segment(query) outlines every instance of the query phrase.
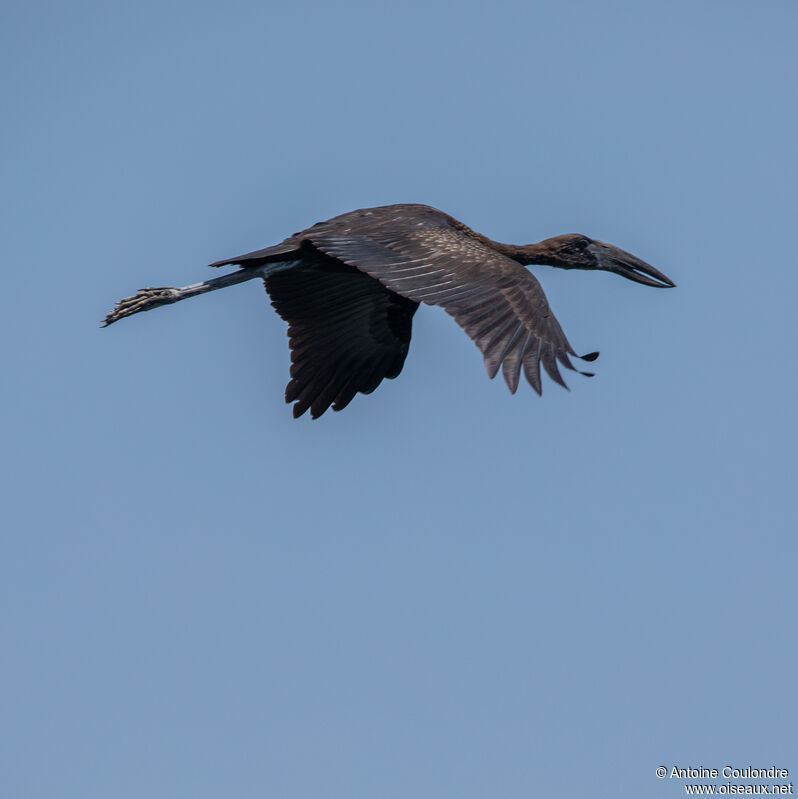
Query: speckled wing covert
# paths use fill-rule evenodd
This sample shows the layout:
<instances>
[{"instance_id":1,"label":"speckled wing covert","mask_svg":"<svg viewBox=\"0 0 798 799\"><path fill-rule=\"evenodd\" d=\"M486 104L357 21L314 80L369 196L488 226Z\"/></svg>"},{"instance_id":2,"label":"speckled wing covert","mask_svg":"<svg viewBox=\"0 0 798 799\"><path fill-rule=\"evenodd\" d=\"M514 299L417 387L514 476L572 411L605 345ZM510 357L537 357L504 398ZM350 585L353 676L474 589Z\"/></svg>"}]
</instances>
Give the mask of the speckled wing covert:
<instances>
[{"instance_id":1,"label":"speckled wing covert","mask_svg":"<svg viewBox=\"0 0 798 799\"><path fill-rule=\"evenodd\" d=\"M443 307L469 335L483 354L487 372L492 379L501 367L508 387L513 394L518 386L521 369L536 392L542 393L540 362L554 381L567 388L556 362L576 371L568 356L576 355L551 310L539 282L523 265L485 245L474 236L453 226L445 214L438 212L438 218L407 226L383 224L367 233L358 231L358 224L343 224L351 214L314 226L296 237L310 243L319 250L364 272L392 291L410 300Z\"/></svg>"},{"instance_id":2,"label":"speckled wing covert","mask_svg":"<svg viewBox=\"0 0 798 799\"><path fill-rule=\"evenodd\" d=\"M358 392L368 394L375 390L384 378L393 379L401 372L409 347L413 315L419 304L390 291L366 274L333 258L311 250L304 255L302 267L275 273L264 279L272 304L281 317L289 323L288 331L292 364L290 370L291 379L286 388L286 402L294 402L293 415L298 418L309 409L313 418L320 416L332 405L335 411L346 407Z\"/></svg>"}]
</instances>

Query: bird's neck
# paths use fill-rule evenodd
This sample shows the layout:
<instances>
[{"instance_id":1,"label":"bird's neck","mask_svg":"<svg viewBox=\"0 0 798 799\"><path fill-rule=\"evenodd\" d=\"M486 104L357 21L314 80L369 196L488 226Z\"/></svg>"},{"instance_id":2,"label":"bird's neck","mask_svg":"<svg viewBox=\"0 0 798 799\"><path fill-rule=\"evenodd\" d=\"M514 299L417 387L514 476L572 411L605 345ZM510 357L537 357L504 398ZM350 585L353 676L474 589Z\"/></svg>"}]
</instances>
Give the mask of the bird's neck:
<instances>
[{"instance_id":1,"label":"bird's neck","mask_svg":"<svg viewBox=\"0 0 798 799\"><path fill-rule=\"evenodd\" d=\"M545 241L537 243L521 245L506 244L499 242L491 242L491 246L503 254L524 265L543 264L555 265L559 263L555 254L547 245Z\"/></svg>"},{"instance_id":2,"label":"bird's neck","mask_svg":"<svg viewBox=\"0 0 798 799\"><path fill-rule=\"evenodd\" d=\"M559 257L556 249L549 238L537 243L522 245L508 244L496 241L473 230L457 220L450 218L450 223L455 228L508 257L524 265L543 264L568 267Z\"/></svg>"}]
</instances>

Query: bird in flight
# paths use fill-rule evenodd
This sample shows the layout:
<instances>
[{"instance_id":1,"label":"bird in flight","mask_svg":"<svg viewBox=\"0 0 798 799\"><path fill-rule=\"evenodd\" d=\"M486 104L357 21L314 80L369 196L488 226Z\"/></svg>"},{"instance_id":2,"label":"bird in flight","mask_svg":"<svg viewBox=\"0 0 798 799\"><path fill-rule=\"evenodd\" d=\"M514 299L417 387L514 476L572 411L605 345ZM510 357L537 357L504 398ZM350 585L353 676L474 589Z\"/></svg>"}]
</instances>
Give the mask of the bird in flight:
<instances>
[{"instance_id":1,"label":"bird in flight","mask_svg":"<svg viewBox=\"0 0 798 799\"><path fill-rule=\"evenodd\" d=\"M676 284L655 268L618 247L578 234L565 234L527 245L504 244L490 239L434 207L418 204L398 204L352 211L316 224L268 248L215 262L211 266L239 265L237 272L182 288L158 287L141 289L136 295L119 301L102 323L105 327L127 316L255 278L262 278L275 310L287 323L291 357L290 379L285 396L297 418L308 410L315 419L331 406L337 411L347 406L357 393L372 393L384 378L393 379L401 372L409 347L413 315L421 302L442 307L461 326L481 351L489 377L494 378L500 367L511 393L517 391L521 370L538 395L542 390L540 363L553 381L567 388L557 364L577 372L569 356L592 362L599 353L577 356L551 310L539 281L524 267L538 264L567 269L606 270L651 287L672 287Z\"/></svg>"}]
</instances>

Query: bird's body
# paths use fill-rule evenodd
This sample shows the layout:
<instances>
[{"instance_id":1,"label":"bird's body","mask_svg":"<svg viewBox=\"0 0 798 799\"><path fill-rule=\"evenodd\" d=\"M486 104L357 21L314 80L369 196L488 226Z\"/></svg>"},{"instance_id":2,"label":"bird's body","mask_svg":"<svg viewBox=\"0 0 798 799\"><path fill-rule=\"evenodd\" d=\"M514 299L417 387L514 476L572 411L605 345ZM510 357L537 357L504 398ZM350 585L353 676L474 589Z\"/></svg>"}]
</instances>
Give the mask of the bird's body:
<instances>
[{"instance_id":1,"label":"bird's body","mask_svg":"<svg viewBox=\"0 0 798 799\"><path fill-rule=\"evenodd\" d=\"M145 289L118 304L105 320L106 325L131 314L261 276L276 310L288 322L292 364L286 395L297 417L309 409L315 419L331 406L339 411L358 393L371 393L383 379L399 375L409 348L412 318L420 303L441 306L460 324L482 352L488 374L493 378L500 367L511 392L516 392L522 368L532 388L541 393L540 363L552 379L564 386L557 363L574 370L569 357L576 355L551 311L539 282L524 266L531 264L547 264L563 268L605 269L652 286L674 286L668 277L621 249L574 233L529 245L511 245L493 241L439 210L425 205L403 204L356 210L319 223L271 247L216 262L212 266L238 264L241 270L223 277L179 289L168 287ZM581 357L593 361L597 353Z\"/></svg>"}]
</instances>

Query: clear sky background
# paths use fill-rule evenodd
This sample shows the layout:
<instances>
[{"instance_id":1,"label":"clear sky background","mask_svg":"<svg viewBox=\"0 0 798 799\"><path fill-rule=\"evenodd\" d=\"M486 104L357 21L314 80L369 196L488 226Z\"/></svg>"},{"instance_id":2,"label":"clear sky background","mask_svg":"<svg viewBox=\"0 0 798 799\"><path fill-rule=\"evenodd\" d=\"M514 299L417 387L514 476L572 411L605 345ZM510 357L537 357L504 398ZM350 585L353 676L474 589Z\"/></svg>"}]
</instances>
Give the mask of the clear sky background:
<instances>
[{"instance_id":1,"label":"clear sky background","mask_svg":"<svg viewBox=\"0 0 798 799\"><path fill-rule=\"evenodd\" d=\"M798 8L794 2L407 2L145 3L5 3L0 28L3 90L2 157L3 526L0 559L0 794L19 798L266 797L293 799L682 796L684 783L655 778L657 766L780 766L798 773L796 738L796 243ZM98 328L114 301L146 285L182 285L215 276L205 263L271 244L316 221L354 208L395 202L432 203L495 239L518 243L576 231L628 248L672 277L679 288L657 291L608 274L534 268L576 351L602 350L593 381L569 374L570 394L547 380L540 399L524 383L515 396L486 376L478 350L441 309L420 309L404 373L339 413L294 421L283 399L289 360L285 328L255 282Z\"/></svg>"}]
</instances>

